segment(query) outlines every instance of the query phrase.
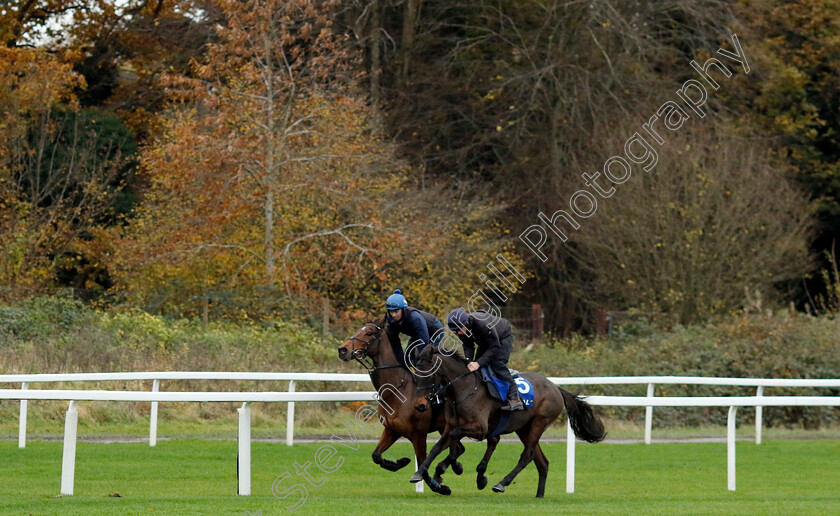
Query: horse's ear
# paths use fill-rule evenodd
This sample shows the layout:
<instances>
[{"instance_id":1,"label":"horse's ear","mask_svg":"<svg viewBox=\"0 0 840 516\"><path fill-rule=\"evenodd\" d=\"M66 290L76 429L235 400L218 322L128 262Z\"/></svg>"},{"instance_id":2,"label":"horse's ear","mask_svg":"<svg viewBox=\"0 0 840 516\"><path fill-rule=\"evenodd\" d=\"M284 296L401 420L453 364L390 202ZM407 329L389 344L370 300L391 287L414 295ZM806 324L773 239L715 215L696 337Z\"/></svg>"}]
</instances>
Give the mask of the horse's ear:
<instances>
[{"instance_id":1,"label":"horse's ear","mask_svg":"<svg viewBox=\"0 0 840 516\"><path fill-rule=\"evenodd\" d=\"M382 328L385 326L385 318L384 316L377 320L374 320L373 323L374 324L379 327Z\"/></svg>"},{"instance_id":2,"label":"horse's ear","mask_svg":"<svg viewBox=\"0 0 840 516\"><path fill-rule=\"evenodd\" d=\"M436 345L430 343L429 345L424 348L424 353L426 350L425 348L429 348L428 351L428 355L431 360L435 355L441 355L442 358L446 358L445 357L440 351Z\"/></svg>"}]
</instances>

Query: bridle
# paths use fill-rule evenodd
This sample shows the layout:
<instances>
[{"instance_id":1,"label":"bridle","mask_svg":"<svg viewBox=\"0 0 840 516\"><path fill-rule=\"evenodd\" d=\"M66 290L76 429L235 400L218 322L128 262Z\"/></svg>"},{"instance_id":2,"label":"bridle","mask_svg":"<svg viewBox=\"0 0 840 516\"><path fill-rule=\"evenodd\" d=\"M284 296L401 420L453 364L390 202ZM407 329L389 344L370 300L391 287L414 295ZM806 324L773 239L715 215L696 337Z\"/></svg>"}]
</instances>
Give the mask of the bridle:
<instances>
[{"instance_id":1,"label":"bridle","mask_svg":"<svg viewBox=\"0 0 840 516\"><path fill-rule=\"evenodd\" d=\"M362 327L373 326L377 330L376 334L366 341L354 335L347 340L356 340L362 344L362 348L353 350L352 355L353 359L360 363L367 371L371 378L374 372L381 369L396 368L403 366L400 364L392 364L376 366L373 361L367 353L368 347L372 344L381 340L381 337L383 328L373 323L367 323Z\"/></svg>"},{"instance_id":2,"label":"bridle","mask_svg":"<svg viewBox=\"0 0 840 516\"><path fill-rule=\"evenodd\" d=\"M463 398L452 401L453 404L456 405L470 397L477 392L482 383L475 374L478 371L471 371L467 370L466 372L445 383L436 386L433 379L431 385L420 386L415 377L417 391L431 390L425 397L430 404L435 404L441 401L446 400L445 393L448 388L460 380L473 374L476 379L474 389ZM436 371L432 376L439 376Z\"/></svg>"}]
</instances>

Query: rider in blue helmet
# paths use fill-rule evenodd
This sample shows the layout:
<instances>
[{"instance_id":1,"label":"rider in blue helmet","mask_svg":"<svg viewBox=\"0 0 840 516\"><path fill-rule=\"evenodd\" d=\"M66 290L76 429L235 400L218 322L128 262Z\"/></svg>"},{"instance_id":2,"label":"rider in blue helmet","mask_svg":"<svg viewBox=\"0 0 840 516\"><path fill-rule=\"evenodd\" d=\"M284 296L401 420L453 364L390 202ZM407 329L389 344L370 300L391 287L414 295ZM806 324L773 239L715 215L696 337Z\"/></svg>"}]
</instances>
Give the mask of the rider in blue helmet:
<instances>
[{"instance_id":1,"label":"rider in blue helmet","mask_svg":"<svg viewBox=\"0 0 840 516\"><path fill-rule=\"evenodd\" d=\"M400 333L409 336L409 347L412 353L418 352L431 343L437 347L443 335L443 324L433 315L409 306L400 290L396 290L386 299L386 333L395 355L401 363L408 367L400 339Z\"/></svg>"},{"instance_id":2,"label":"rider in blue helmet","mask_svg":"<svg viewBox=\"0 0 840 516\"><path fill-rule=\"evenodd\" d=\"M470 371L475 371L486 364L496 377L507 382L509 386L507 398L501 410L524 410L524 406L518 391L518 387L508 369L507 364L511 354L513 340L511 326L507 320L485 312L478 312L468 313L462 308L458 308L449 313L448 319L448 328L457 334L463 345L465 357L469 361L467 366Z\"/></svg>"}]
</instances>

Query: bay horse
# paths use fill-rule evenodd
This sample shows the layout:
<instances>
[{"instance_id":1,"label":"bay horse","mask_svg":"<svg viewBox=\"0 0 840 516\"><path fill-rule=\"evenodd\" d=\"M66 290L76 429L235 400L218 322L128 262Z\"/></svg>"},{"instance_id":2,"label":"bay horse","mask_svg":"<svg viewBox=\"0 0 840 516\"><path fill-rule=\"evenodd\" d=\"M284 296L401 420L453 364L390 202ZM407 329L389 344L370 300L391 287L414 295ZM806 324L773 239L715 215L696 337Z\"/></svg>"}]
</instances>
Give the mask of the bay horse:
<instances>
[{"instance_id":1,"label":"bay horse","mask_svg":"<svg viewBox=\"0 0 840 516\"><path fill-rule=\"evenodd\" d=\"M422 413L428 410L429 400L436 395L445 397L446 426L441 436L410 481L417 482L426 474L432 462L443 449L451 448L464 437L480 440L487 439L490 433L516 433L524 445L524 450L512 471L493 487L494 492L504 492L518 474L533 460L537 468L539 477L536 497L543 498L549 463L539 444L540 437L565 409L576 438L592 443L601 441L607 436L602 422L594 413L591 406L580 397L555 385L544 376L534 372L525 372L520 375L529 381L534 390L534 404L523 411L503 413L500 409L502 402L490 396L478 372L470 372L462 358L444 353L433 346L425 346L415 363L418 370L429 371L437 364L435 372L423 381L418 390L422 392L431 391L425 396L419 396L415 401L415 408ZM488 440L488 452L476 470L482 478L492 451ZM442 462L436 469L436 476L441 476L447 466ZM501 420L503 427L496 429ZM450 454L449 460L457 459ZM509 419L502 421L503 416Z\"/></svg>"},{"instance_id":2,"label":"bay horse","mask_svg":"<svg viewBox=\"0 0 840 516\"><path fill-rule=\"evenodd\" d=\"M442 432L446 425L442 407L436 407L432 410L421 412L414 409L414 400L420 396L412 373L404 367L396 357L384 329L385 319L383 318L366 324L338 347L339 358L344 361L356 360L367 369L373 384L379 394L378 412L385 428L372 455L373 462L390 471L397 471L410 463L411 459L406 456L394 462L381 456L401 436L411 441L418 461L425 461L427 452L427 435L434 431ZM444 471L451 464L453 471L460 476L464 467L454 459L465 451L461 442L454 444L450 454L441 464ZM438 474L433 479L425 472L419 478L423 479L433 492L446 495L451 493L450 488L442 484Z\"/></svg>"}]
</instances>

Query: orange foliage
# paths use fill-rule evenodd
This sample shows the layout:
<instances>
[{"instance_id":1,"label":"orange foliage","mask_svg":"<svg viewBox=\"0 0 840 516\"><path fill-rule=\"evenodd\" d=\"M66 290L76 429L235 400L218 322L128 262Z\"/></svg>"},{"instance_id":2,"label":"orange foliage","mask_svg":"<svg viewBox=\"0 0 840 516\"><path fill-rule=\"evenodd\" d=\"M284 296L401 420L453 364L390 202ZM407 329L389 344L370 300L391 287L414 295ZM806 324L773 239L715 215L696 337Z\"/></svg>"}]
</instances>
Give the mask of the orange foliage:
<instances>
[{"instance_id":1,"label":"orange foliage","mask_svg":"<svg viewBox=\"0 0 840 516\"><path fill-rule=\"evenodd\" d=\"M345 73L351 58L325 16L333 2L253 0L222 2L230 21L208 53L207 61L195 65L196 78L174 75L167 78L175 105L163 121L164 135L143 152L142 167L152 186L140 210L115 247L114 271L121 285L137 302L187 313L198 311L198 300L228 291L249 293L255 301L244 309L252 314L274 308L290 300L314 300L321 297L339 298L347 315L354 317L381 303L381 294L399 283L429 310L465 300L478 272L491 254L502 251L491 238L494 208L460 203L461 213L451 205L452 193L432 186L422 190L408 180L414 171L394 158L391 146L383 140L372 108L356 98Z\"/></svg>"},{"instance_id":2,"label":"orange foliage","mask_svg":"<svg viewBox=\"0 0 840 516\"><path fill-rule=\"evenodd\" d=\"M44 224L43 209L29 202L21 195L18 177L34 149L27 143L27 135L31 128L54 107L59 104L74 106L73 88L83 86L84 80L73 72L70 65L43 51L34 49L0 47L0 250L0 284L12 291L40 286L50 280L50 257L51 243L61 239L69 232L66 221L49 218L50 224Z\"/></svg>"}]
</instances>

